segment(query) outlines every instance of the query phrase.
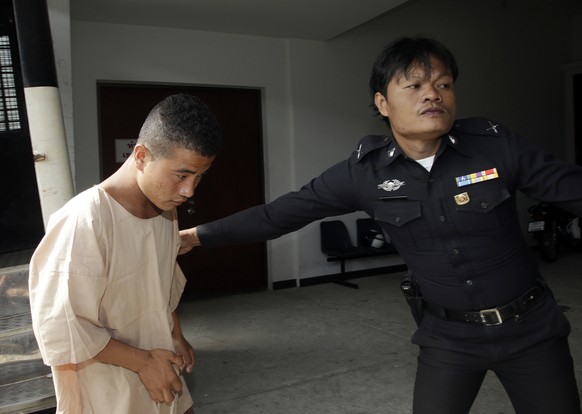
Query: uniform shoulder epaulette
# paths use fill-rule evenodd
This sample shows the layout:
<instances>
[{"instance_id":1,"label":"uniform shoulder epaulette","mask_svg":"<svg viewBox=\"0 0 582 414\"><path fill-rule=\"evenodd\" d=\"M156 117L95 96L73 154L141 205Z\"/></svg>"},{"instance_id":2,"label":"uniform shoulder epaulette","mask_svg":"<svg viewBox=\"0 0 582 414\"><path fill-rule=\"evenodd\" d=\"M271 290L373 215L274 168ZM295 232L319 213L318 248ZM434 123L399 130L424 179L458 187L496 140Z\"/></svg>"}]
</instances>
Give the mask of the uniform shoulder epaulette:
<instances>
[{"instance_id":1,"label":"uniform shoulder epaulette","mask_svg":"<svg viewBox=\"0 0 582 414\"><path fill-rule=\"evenodd\" d=\"M356 152L356 159L360 160L365 157L365 155L380 148L387 146L390 142L390 140L387 136L377 135L367 135L360 140L357 147Z\"/></svg>"},{"instance_id":2,"label":"uniform shoulder epaulette","mask_svg":"<svg viewBox=\"0 0 582 414\"><path fill-rule=\"evenodd\" d=\"M455 121L455 129L462 133L474 135L497 136L503 136L507 135L508 131L504 125L500 123L486 118L476 117L461 119Z\"/></svg>"}]
</instances>

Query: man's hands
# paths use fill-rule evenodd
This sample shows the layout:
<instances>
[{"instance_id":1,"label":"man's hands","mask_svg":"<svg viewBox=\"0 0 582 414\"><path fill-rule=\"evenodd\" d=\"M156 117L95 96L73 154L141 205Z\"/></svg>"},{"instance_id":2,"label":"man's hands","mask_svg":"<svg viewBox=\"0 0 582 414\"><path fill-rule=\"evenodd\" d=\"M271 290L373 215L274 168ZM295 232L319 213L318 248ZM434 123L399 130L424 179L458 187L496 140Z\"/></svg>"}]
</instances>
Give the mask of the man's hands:
<instances>
[{"instance_id":1,"label":"man's hands","mask_svg":"<svg viewBox=\"0 0 582 414\"><path fill-rule=\"evenodd\" d=\"M188 252L194 248L192 247L200 246L200 242L198 238L197 233L196 227L186 229L180 231L181 245L178 253L179 255L184 254Z\"/></svg>"},{"instance_id":2,"label":"man's hands","mask_svg":"<svg viewBox=\"0 0 582 414\"><path fill-rule=\"evenodd\" d=\"M179 353L186 353L189 363L185 357L169 350L161 349L146 350L133 347L111 338L106 346L94 359L99 362L123 367L137 373L153 401L161 403L171 403L174 399L174 394L182 391L182 382L179 376L182 369L191 370L193 365L193 351L190 345L184 340L190 350L186 350L186 345L181 345Z\"/></svg>"},{"instance_id":3,"label":"man's hands","mask_svg":"<svg viewBox=\"0 0 582 414\"><path fill-rule=\"evenodd\" d=\"M174 398L174 393L179 393L182 389L182 383L178 375L184 363L182 357L171 351L160 349L155 349L150 351L146 351L147 355L137 372L141 380L153 401L160 403L171 403Z\"/></svg>"},{"instance_id":4,"label":"man's hands","mask_svg":"<svg viewBox=\"0 0 582 414\"><path fill-rule=\"evenodd\" d=\"M178 337L174 337L173 340L177 355L182 358L182 364L180 367L180 371L186 371L187 373L191 373L193 369L195 362L194 351L192 347L182 334Z\"/></svg>"},{"instance_id":5,"label":"man's hands","mask_svg":"<svg viewBox=\"0 0 582 414\"><path fill-rule=\"evenodd\" d=\"M183 364L179 365L181 371L187 370L185 372L191 373L193 369L195 360L193 348L183 335L180 322L177 311L172 312L173 325L172 338L177 355L182 358L182 363Z\"/></svg>"}]
</instances>

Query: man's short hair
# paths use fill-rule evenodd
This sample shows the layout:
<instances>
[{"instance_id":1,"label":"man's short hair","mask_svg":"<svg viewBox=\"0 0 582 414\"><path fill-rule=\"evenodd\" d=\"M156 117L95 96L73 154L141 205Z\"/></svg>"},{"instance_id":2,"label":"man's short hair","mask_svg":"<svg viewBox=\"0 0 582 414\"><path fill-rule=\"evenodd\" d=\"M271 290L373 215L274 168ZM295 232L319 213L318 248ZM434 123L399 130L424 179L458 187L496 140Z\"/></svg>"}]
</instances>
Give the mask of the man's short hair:
<instances>
[{"instance_id":1,"label":"man's short hair","mask_svg":"<svg viewBox=\"0 0 582 414\"><path fill-rule=\"evenodd\" d=\"M378 114L374 101L374 96L378 92L385 96L389 82L396 76L407 73L413 66L419 64L423 67L430 76L431 66L430 60L432 56L439 61L450 71L454 81L456 81L458 74L458 67L455 59L452 53L441 43L433 39L420 36L415 37L401 37L394 40L385 46L383 50L374 63L369 82L370 91L372 96L372 106Z\"/></svg>"},{"instance_id":2,"label":"man's short hair","mask_svg":"<svg viewBox=\"0 0 582 414\"><path fill-rule=\"evenodd\" d=\"M194 151L200 156L209 157L217 154L222 144L220 126L215 116L201 99L192 95L181 93L169 96L157 104L150 112L141 128L137 142L146 145L154 157L171 157L176 149L181 148Z\"/></svg>"}]
</instances>

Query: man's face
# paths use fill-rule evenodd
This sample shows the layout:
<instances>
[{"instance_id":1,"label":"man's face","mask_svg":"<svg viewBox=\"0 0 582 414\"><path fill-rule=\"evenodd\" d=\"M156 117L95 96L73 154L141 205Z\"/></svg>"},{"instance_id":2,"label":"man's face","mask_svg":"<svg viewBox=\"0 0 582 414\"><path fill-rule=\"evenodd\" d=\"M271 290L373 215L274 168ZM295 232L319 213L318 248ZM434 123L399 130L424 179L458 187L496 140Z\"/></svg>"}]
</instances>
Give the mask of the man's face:
<instances>
[{"instance_id":1,"label":"man's face","mask_svg":"<svg viewBox=\"0 0 582 414\"><path fill-rule=\"evenodd\" d=\"M170 210L180 205L193 195L204 173L210 168L215 157L204 157L193 151L185 149L176 149L170 158L159 157L152 159L151 154L145 147L146 155L140 169L141 173L138 182L140 188L149 201L161 210Z\"/></svg>"},{"instance_id":2,"label":"man's face","mask_svg":"<svg viewBox=\"0 0 582 414\"><path fill-rule=\"evenodd\" d=\"M397 140L406 140L410 141L423 140L434 141L450 130L455 120L456 106L456 98L452 75L438 60L431 58L431 66L430 76L421 65L413 65L408 72L398 74L391 79L387 87L386 96L376 92L375 103L380 113L389 119L392 131Z\"/></svg>"}]
</instances>

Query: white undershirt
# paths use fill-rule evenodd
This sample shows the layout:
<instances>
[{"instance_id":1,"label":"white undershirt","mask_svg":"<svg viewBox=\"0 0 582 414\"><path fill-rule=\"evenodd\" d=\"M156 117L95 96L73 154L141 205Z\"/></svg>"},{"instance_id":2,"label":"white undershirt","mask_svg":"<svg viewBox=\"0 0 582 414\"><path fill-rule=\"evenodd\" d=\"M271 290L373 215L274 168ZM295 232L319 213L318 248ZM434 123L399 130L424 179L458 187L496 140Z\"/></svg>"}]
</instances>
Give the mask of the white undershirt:
<instances>
[{"instance_id":1,"label":"white undershirt","mask_svg":"<svg viewBox=\"0 0 582 414\"><path fill-rule=\"evenodd\" d=\"M430 172L432 166L434 162L435 155L434 155L427 158L416 160L417 162L423 166L426 170Z\"/></svg>"}]
</instances>

